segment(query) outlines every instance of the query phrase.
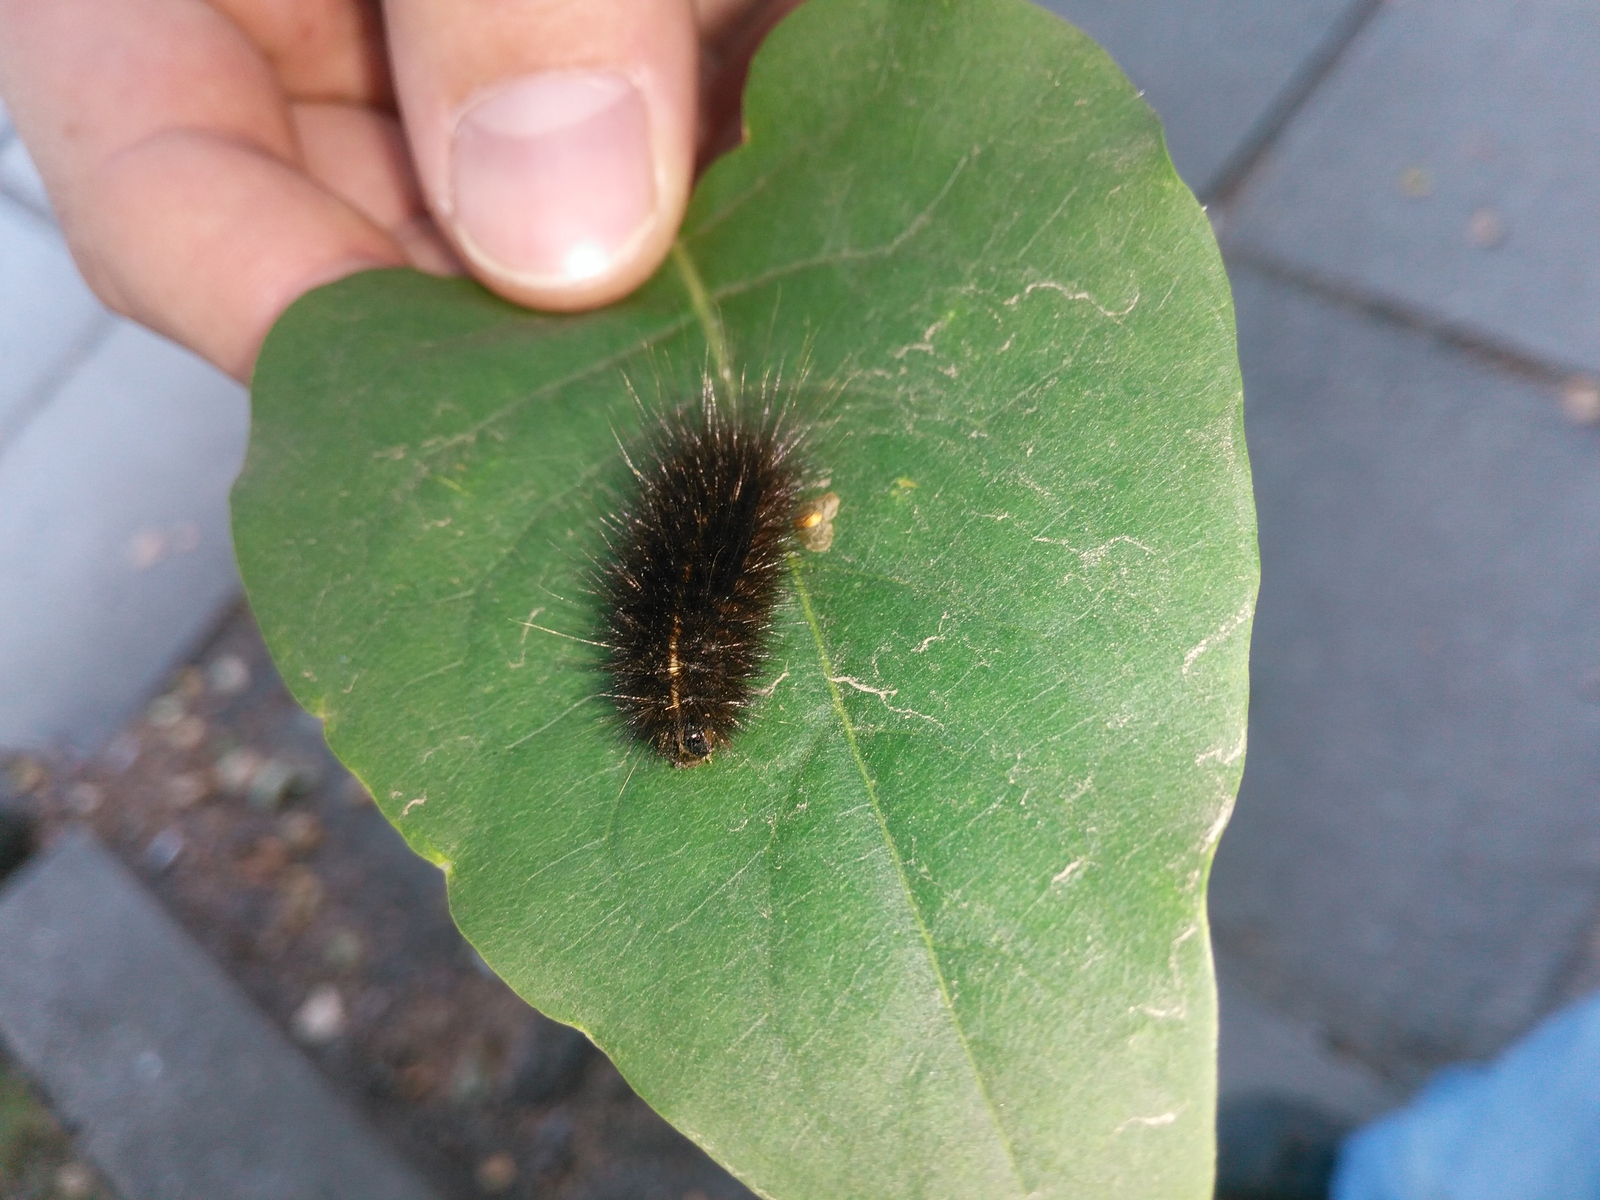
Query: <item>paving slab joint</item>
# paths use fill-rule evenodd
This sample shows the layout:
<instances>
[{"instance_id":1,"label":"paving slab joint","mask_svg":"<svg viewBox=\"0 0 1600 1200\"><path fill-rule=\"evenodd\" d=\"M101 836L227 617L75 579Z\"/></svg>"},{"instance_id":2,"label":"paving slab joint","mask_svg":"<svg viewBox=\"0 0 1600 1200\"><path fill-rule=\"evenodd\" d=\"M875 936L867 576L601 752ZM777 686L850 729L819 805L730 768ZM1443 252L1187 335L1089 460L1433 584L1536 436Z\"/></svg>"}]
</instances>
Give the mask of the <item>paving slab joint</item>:
<instances>
[{"instance_id":1,"label":"paving slab joint","mask_svg":"<svg viewBox=\"0 0 1600 1200\"><path fill-rule=\"evenodd\" d=\"M1218 170L1203 198L1208 204L1226 205L1282 131L1302 109L1312 94L1332 70L1346 50L1384 5L1384 0L1360 0L1331 29L1314 52L1305 59L1269 108L1243 138L1235 151Z\"/></svg>"}]
</instances>

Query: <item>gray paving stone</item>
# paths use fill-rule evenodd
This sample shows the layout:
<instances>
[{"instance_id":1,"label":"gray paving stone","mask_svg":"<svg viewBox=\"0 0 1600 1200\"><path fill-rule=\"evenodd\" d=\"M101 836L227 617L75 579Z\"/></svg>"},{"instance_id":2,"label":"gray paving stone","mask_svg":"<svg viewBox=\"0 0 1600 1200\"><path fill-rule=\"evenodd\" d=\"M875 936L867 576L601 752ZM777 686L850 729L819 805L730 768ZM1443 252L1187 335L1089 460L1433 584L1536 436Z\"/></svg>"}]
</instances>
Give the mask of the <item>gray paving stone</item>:
<instances>
[{"instance_id":1,"label":"gray paving stone","mask_svg":"<svg viewBox=\"0 0 1600 1200\"><path fill-rule=\"evenodd\" d=\"M1371 7L1365 0L1193 0L1039 0L1089 33L1114 56L1163 119L1170 151L1180 174L1201 197L1208 197L1275 114L1276 107L1296 91L1302 73L1316 65L1332 47L1342 43L1348 23Z\"/></svg>"},{"instance_id":2,"label":"gray paving stone","mask_svg":"<svg viewBox=\"0 0 1600 1200\"><path fill-rule=\"evenodd\" d=\"M1600 107L1600 25L1591 0L1407 0L1386 6L1358 37L1248 183L1227 221L1228 244L1382 296L1561 367L1600 372Z\"/></svg>"},{"instance_id":3,"label":"gray paving stone","mask_svg":"<svg viewBox=\"0 0 1600 1200\"><path fill-rule=\"evenodd\" d=\"M41 177L20 138L13 135L0 146L0 191L19 201L39 215L54 221L53 211Z\"/></svg>"},{"instance_id":4,"label":"gray paving stone","mask_svg":"<svg viewBox=\"0 0 1600 1200\"><path fill-rule=\"evenodd\" d=\"M1250 749L1236 815L1222 842L1211 888L1212 927L1243 982L1278 1009L1310 1021L1388 1076L1412 1084L1436 1064L1491 1054L1549 1009L1600 905L1600 621L1600 432L1567 423L1552 392L1445 343L1236 269L1234 276L1264 570L1253 644Z\"/></svg>"},{"instance_id":5,"label":"gray paving stone","mask_svg":"<svg viewBox=\"0 0 1600 1200\"><path fill-rule=\"evenodd\" d=\"M0 455L0 706L0 747L63 746L89 752L121 726L237 591L226 496L242 461L248 418L244 390L193 356L130 323L120 323Z\"/></svg>"},{"instance_id":6,"label":"gray paving stone","mask_svg":"<svg viewBox=\"0 0 1600 1200\"><path fill-rule=\"evenodd\" d=\"M0 196L0 365L0 455L74 359L86 353L111 328L112 320L81 279L56 230L14 202Z\"/></svg>"},{"instance_id":7,"label":"gray paving stone","mask_svg":"<svg viewBox=\"0 0 1600 1200\"><path fill-rule=\"evenodd\" d=\"M109 1177L124 1200L197 1200L214 1197L261 1200L424 1200L432 1194L326 1086L314 1070L127 873L86 834L69 838L13 877L0 896L0 1029L10 1050L43 1087L58 1111L77 1130L81 1147Z\"/></svg>"}]
</instances>

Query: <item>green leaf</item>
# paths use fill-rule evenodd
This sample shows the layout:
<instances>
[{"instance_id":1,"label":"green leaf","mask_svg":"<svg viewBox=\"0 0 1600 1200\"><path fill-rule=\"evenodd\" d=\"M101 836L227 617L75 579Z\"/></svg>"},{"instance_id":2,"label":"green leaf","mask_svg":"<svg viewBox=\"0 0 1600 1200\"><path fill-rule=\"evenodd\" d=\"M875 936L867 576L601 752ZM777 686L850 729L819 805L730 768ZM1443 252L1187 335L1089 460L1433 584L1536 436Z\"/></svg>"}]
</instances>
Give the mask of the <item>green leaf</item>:
<instances>
[{"instance_id":1,"label":"green leaf","mask_svg":"<svg viewBox=\"0 0 1600 1200\"><path fill-rule=\"evenodd\" d=\"M271 334L256 375L253 446L234 500L238 552L256 612L288 683L412 845L448 871L453 915L493 968L534 1005L589 1032L646 1100L760 1192L781 1199L1210 1196L1216 1022L1203 883L1243 765L1249 631L1257 568L1230 294L1206 219L1170 166L1155 118L1106 55L1071 27L1019 0L811 0L773 34L750 76L747 145L717 163L698 187L674 258L629 301L586 316L542 316L502 303L469 282L377 271L324 287L295 304ZM831 550L799 553L774 635L770 690L747 730L708 766L678 771L622 739L595 667L590 573L642 414L628 389L673 400L722 366L753 379L782 371L812 428L811 467L843 501Z\"/></svg>"}]
</instances>

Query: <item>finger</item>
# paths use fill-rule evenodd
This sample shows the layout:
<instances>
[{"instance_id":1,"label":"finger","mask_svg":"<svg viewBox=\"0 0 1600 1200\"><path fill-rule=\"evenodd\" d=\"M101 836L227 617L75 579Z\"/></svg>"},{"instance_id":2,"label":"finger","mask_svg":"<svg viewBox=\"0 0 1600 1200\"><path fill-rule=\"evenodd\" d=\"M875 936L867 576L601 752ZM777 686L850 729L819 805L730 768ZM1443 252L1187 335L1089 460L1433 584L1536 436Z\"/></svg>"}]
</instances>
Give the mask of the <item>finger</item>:
<instances>
[{"instance_id":1,"label":"finger","mask_svg":"<svg viewBox=\"0 0 1600 1200\"><path fill-rule=\"evenodd\" d=\"M435 226L421 197L398 118L365 107L345 104L310 103L290 106L305 170L312 178L381 228L399 244L413 266L433 274L462 275L467 271Z\"/></svg>"},{"instance_id":2,"label":"finger","mask_svg":"<svg viewBox=\"0 0 1600 1200\"><path fill-rule=\"evenodd\" d=\"M88 182L103 194L95 204L82 206L80 218L70 233L92 287L114 308L190 347L242 380L247 379L264 336L285 308L309 289L364 268L406 263L395 241L348 205L272 155L209 133L177 130L145 140L109 161Z\"/></svg>"},{"instance_id":3,"label":"finger","mask_svg":"<svg viewBox=\"0 0 1600 1200\"><path fill-rule=\"evenodd\" d=\"M691 0L524 0L516 5L487 0L385 0L397 94L427 203L447 236L479 277L504 296L537 307L570 310L602 304L630 292L656 269L672 244L687 200L696 146L697 38Z\"/></svg>"},{"instance_id":4,"label":"finger","mask_svg":"<svg viewBox=\"0 0 1600 1200\"><path fill-rule=\"evenodd\" d=\"M284 307L308 288L365 265L404 262L400 249L376 224L302 175L290 115L269 67L235 25L197 0L0 0L0 80L19 130L35 156L70 244L92 287L113 307L178 340L239 377L246 375L265 332Z\"/></svg>"},{"instance_id":5,"label":"finger","mask_svg":"<svg viewBox=\"0 0 1600 1200\"><path fill-rule=\"evenodd\" d=\"M227 15L261 52L290 100L320 100L392 108L392 94L378 0L210 0L211 5Z\"/></svg>"}]
</instances>

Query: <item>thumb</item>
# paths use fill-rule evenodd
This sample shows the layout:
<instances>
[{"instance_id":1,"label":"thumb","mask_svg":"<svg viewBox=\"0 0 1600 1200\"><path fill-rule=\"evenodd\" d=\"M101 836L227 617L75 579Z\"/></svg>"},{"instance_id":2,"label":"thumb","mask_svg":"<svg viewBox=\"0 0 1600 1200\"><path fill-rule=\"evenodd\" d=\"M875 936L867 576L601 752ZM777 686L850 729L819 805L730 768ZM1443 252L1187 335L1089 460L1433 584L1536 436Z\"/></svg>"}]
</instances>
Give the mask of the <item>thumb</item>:
<instances>
[{"instance_id":1,"label":"thumb","mask_svg":"<svg viewBox=\"0 0 1600 1200\"><path fill-rule=\"evenodd\" d=\"M397 94L424 192L441 228L479 279L508 299L539 308L575 311L624 296L648 278L669 251L687 202L695 151L698 42L692 0L385 0Z\"/></svg>"}]
</instances>

